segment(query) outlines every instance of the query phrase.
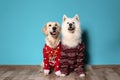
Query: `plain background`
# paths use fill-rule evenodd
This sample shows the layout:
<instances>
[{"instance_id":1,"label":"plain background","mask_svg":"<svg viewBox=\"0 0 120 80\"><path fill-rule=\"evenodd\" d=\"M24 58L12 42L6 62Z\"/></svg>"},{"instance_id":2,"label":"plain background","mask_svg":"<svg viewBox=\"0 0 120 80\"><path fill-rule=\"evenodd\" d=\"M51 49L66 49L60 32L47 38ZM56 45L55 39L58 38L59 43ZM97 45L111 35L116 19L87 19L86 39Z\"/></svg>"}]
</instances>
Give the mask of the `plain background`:
<instances>
[{"instance_id":1,"label":"plain background","mask_svg":"<svg viewBox=\"0 0 120 80\"><path fill-rule=\"evenodd\" d=\"M0 0L0 65L39 65L41 62L43 58L42 53L42 49L44 45L45 41L45 38L43 32L42 34L42 29L46 23L46 22L51 21L58 21L61 25L63 15L65 14L70 17L72 17L76 14L78 14L80 18L81 26L84 34L83 37L86 44L86 50L88 57L88 64L99 65L116 64L120 64L120 0Z\"/></svg>"}]
</instances>

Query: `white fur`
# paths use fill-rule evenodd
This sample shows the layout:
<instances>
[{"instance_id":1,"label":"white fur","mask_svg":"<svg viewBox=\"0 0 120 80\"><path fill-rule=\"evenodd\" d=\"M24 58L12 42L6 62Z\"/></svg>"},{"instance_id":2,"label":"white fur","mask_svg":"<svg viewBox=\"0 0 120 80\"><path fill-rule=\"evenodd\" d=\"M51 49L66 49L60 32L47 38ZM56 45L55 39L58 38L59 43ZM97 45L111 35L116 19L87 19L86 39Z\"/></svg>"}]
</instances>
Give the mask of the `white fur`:
<instances>
[{"instance_id":1,"label":"white fur","mask_svg":"<svg viewBox=\"0 0 120 80\"><path fill-rule=\"evenodd\" d=\"M64 74L59 75L62 77L63 77L67 76Z\"/></svg>"},{"instance_id":2,"label":"white fur","mask_svg":"<svg viewBox=\"0 0 120 80\"><path fill-rule=\"evenodd\" d=\"M79 77L85 77L85 74L80 74Z\"/></svg>"},{"instance_id":3,"label":"white fur","mask_svg":"<svg viewBox=\"0 0 120 80\"><path fill-rule=\"evenodd\" d=\"M48 35L45 40L47 46L52 47L54 47L50 44L49 40L52 41L54 41L54 38L50 35Z\"/></svg>"},{"instance_id":4,"label":"white fur","mask_svg":"<svg viewBox=\"0 0 120 80\"><path fill-rule=\"evenodd\" d=\"M58 76L62 75L61 74L60 70L58 71L57 71L54 73Z\"/></svg>"},{"instance_id":5,"label":"white fur","mask_svg":"<svg viewBox=\"0 0 120 80\"><path fill-rule=\"evenodd\" d=\"M78 45L78 43L81 43L82 39L81 41L81 37L82 31L81 33L80 23L78 15L76 15L72 18L67 18L67 17L65 14L63 17L62 27L62 31L61 29L62 33L62 44L65 45L69 46L70 47L74 47ZM68 26L67 22L71 22L69 23L75 22L75 26L74 24L75 28L75 32L74 33L70 33L68 30L69 24Z\"/></svg>"},{"instance_id":6,"label":"white fur","mask_svg":"<svg viewBox=\"0 0 120 80\"><path fill-rule=\"evenodd\" d=\"M48 75L50 71L51 70L44 70L44 75Z\"/></svg>"}]
</instances>

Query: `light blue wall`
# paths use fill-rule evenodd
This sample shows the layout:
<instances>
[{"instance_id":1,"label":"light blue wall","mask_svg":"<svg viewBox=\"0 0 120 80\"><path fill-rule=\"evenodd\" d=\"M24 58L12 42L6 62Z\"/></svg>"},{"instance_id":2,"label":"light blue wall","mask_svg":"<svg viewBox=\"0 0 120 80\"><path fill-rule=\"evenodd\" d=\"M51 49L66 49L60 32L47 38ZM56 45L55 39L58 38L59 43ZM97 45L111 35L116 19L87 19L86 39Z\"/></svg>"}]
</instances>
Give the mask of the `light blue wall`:
<instances>
[{"instance_id":1,"label":"light blue wall","mask_svg":"<svg viewBox=\"0 0 120 80\"><path fill-rule=\"evenodd\" d=\"M87 31L88 38L87 40L89 44L88 48L87 52L88 51L90 59L89 63L92 64L120 64L120 0L0 0L0 64L25 65L39 65L42 60L42 49L45 42L44 39L45 38L41 30L46 22L51 21L58 21L61 25L63 13L69 16L69 17L73 17L77 12L79 14L83 31Z\"/></svg>"}]
</instances>

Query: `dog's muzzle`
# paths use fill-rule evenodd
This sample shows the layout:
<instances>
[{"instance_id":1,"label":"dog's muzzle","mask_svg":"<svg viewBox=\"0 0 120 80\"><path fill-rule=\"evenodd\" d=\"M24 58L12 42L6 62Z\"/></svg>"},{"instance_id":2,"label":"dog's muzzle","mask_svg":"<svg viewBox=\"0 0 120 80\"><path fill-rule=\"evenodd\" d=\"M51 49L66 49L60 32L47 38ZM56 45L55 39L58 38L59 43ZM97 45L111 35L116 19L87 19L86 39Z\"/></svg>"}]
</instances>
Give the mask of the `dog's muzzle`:
<instances>
[{"instance_id":1,"label":"dog's muzzle","mask_svg":"<svg viewBox=\"0 0 120 80\"><path fill-rule=\"evenodd\" d=\"M57 33L56 29L58 28L54 27L52 28L52 32L49 33L52 35L56 35Z\"/></svg>"},{"instance_id":2,"label":"dog's muzzle","mask_svg":"<svg viewBox=\"0 0 120 80\"><path fill-rule=\"evenodd\" d=\"M67 29L70 31L74 31L75 29L75 27L71 27L71 26Z\"/></svg>"},{"instance_id":3,"label":"dog's muzzle","mask_svg":"<svg viewBox=\"0 0 120 80\"><path fill-rule=\"evenodd\" d=\"M58 33L56 32L50 32L51 35L56 35Z\"/></svg>"},{"instance_id":4,"label":"dog's muzzle","mask_svg":"<svg viewBox=\"0 0 120 80\"><path fill-rule=\"evenodd\" d=\"M71 31L75 30L74 26L73 28L69 27L68 30Z\"/></svg>"},{"instance_id":5,"label":"dog's muzzle","mask_svg":"<svg viewBox=\"0 0 120 80\"><path fill-rule=\"evenodd\" d=\"M74 31L75 30L75 26L74 25L70 23L68 29L70 31Z\"/></svg>"},{"instance_id":6,"label":"dog's muzzle","mask_svg":"<svg viewBox=\"0 0 120 80\"><path fill-rule=\"evenodd\" d=\"M53 29L53 32L55 32L57 28L55 27L51 28Z\"/></svg>"}]
</instances>

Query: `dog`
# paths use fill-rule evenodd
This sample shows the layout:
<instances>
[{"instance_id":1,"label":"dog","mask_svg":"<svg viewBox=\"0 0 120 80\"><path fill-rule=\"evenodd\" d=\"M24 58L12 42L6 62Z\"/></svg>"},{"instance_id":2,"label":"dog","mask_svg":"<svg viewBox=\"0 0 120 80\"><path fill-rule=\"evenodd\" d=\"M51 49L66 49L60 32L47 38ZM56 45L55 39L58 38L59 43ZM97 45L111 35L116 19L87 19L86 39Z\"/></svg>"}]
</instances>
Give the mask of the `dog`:
<instances>
[{"instance_id":1,"label":"dog","mask_svg":"<svg viewBox=\"0 0 120 80\"><path fill-rule=\"evenodd\" d=\"M84 64L83 65L84 53L84 45L82 41L82 30L81 30L79 17L80 16L76 15L72 18L68 18L65 14L63 17L62 26L61 32L62 34L61 47L61 51L60 64L61 76L65 76L71 72L71 71L75 71L80 77L85 77L84 68L83 70Z\"/></svg>"},{"instance_id":2,"label":"dog","mask_svg":"<svg viewBox=\"0 0 120 80\"><path fill-rule=\"evenodd\" d=\"M44 69L44 75L48 75L49 74L51 69L54 69L56 75L59 76L60 76L61 73L59 67L60 69L60 58L61 50L60 37L60 33L61 29L59 23L57 22L49 22L44 26L43 31L43 32L46 36L46 40L45 38L46 42L45 45L43 49L43 53L44 59L42 63L42 65Z\"/></svg>"}]
</instances>

